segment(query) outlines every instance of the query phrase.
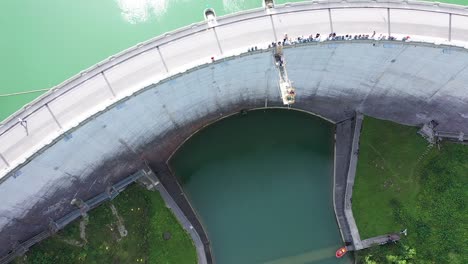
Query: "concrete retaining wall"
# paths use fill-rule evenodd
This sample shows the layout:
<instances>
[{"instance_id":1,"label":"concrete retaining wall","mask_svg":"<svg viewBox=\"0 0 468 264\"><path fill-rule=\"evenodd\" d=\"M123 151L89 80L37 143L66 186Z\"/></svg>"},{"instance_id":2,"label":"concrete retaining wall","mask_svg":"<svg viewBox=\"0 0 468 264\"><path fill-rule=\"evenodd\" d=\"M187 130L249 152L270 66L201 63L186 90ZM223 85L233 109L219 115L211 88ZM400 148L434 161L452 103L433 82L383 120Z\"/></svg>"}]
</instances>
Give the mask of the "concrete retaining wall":
<instances>
[{"instance_id":1,"label":"concrete retaining wall","mask_svg":"<svg viewBox=\"0 0 468 264\"><path fill-rule=\"evenodd\" d=\"M286 50L285 55L288 62L288 71L289 77L297 88L297 107L309 107L318 113L338 119L343 118L343 111L357 110L368 115L410 125L420 125L433 119L441 122L437 130L448 131L468 131L468 96L466 84L468 80L468 64L466 60L468 54L463 50L455 50L429 45L394 43L351 43L347 42L339 43L334 42L310 47L302 47ZM335 105L335 109L330 109L329 105Z\"/></svg>"},{"instance_id":2,"label":"concrete retaining wall","mask_svg":"<svg viewBox=\"0 0 468 264\"><path fill-rule=\"evenodd\" d=\"M439 12L452 21L443 38L468 42L468 23L459 23L468 13L464 9L447 6L370 2L334 3L292 5L276 9L273 13L260 10L251 11L220 19L217 25L200 24L157 39L131 49L113 59L98 65L40 98L8 120L0 128L0 169L1 173L0 196L0 254L7 252L12 245L34 235L47 228L47 219L56 219L71 211L70 200L76 197L86 200L103 191L114 183L142 167L145 159L155 169L166 170L166 160L179 144L195 130L225 115L247 108L281 105L277 84L278 77L270 51L261 51L225 59L220 58L244 51L249 47L265 45L284 33L309 35L323 28L322 34L328 34L326 25L351 33L370 33L369 22L374 20L377 30L383 30L385 23L377 9L395 8L406 11L409 18L415 8L429 16L422 20L411 20L403 27L394 26L394 30L412 30L428 41L440 36L445 22L432 31L432 24L450 20L432 20L432 12ZM418 125L436 119L441 130L455 132L468 132L468 94L465 87L468 80L468 52L463 49L432 44L377 41L317 42L285 49L289 76L297 90L296 108L314 112L336 121L351 117L356 109L364 114L407 124ZM217 61L179 74L179 72L210 61L210 56L215 56ZM28 132L17 122L17 118L27 120ZM344 14L350 6L349 12L361 10L357 13ZM357 14L362 14L363 22L359 22ZM165 78L160 84L150 84Z\"/></svg>"}]
</instances>

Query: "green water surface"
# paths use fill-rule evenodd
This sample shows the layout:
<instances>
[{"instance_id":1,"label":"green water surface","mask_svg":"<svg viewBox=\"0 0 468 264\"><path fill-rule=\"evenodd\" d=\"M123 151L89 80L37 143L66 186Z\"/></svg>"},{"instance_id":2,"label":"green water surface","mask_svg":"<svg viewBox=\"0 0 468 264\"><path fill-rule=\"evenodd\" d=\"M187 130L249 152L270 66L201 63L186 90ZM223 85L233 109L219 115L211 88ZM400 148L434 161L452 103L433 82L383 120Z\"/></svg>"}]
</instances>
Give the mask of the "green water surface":
<instances>
[{"instance_id":1,"label":"green water surface","mask_svg":"<svg viewBox=\"0 0 468 264\"><path fill-rule=\"evenodd\" d=\"M98 0L5 0L0 2L2 13L0 17L0 120L4 119L24 105L44 92L4 97L2 95L11 93L51 88L83 70L116 53L168 31L203 20L203 10L208 7L214 8L218 16L243 10L261 7L261 0ZM468 0L439 0L437 1L467 5ZM299 2L302 0L277 0L276 3Z\"/></svg>"},{"instance_id":2,"label":"green water surface","mask_svg":"<svg viewBox=\"0 0 468 264\"><path fill-rule=\"evenodd\" d=\"M196 134L182 146L170 162L171 167L180 180L184 190L198 213L210 239L216 262L221 264L278 263L288 264L299 263L350 263L350 259L336 259L334 255L336 250L343 245L336 221L332 204L333 170L333 124L311 115L296 110L252 110L246 115L235 115L213 124Z\"/></svg>"}]
</instances>

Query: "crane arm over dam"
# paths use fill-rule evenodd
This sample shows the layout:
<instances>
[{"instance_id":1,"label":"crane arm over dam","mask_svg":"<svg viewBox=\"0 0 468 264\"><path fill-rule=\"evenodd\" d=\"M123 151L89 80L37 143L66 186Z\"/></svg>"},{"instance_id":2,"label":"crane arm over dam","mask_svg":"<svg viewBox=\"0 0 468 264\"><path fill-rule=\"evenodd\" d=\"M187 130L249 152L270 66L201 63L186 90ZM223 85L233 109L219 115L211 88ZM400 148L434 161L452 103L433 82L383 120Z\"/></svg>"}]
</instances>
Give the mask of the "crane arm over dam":
<instances>
[{"instance_id":1,"label":"crane arm over dam","mask_svg":"<svg viewBox=\"0 0 468 264\"><path fill-rule=\"evenodd\" d=\"M286 68L286 65L283 52L283 47L280 41L274 48L274 52L275 64L279 72L279 82L280 94L284 105L288 105L288 106L292 105L295 101L295 90L292 85L291 81L289 80Z\"/></svg>"}]
</instances>

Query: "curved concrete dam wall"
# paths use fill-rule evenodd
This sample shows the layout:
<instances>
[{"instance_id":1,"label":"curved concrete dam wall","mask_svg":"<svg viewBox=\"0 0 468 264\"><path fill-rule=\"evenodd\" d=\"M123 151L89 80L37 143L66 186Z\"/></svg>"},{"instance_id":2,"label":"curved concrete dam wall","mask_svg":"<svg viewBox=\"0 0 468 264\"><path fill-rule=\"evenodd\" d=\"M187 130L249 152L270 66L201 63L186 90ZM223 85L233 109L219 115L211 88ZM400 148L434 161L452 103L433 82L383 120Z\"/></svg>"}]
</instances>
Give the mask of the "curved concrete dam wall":
<instances>
[{"instance_id":1,"label":"curved concrete dam wall","mask_svg":"<svg viewBox=\"0 0 468 264\"><path fill-rule=\"evenodd\" d=\"M310 31L310 24L298 23L316 12L306 8L303 13L291 13L291 7L285 7L284 12L274 15L257 11L226 18L224 36L221 25L216 32L206 24L199 32L190 27L187 39L170 35L164 45L156 41L143 45L149 49L142 51L135 48L123 54L126 64L116 66L120 57L99 65L41 98L9 120L1 127L0 148L0 168L3 172L0 187L0 254L7 252L13 245L47 228L49 219L56 219L73 209L69 202L74 198L88 199L141 167L144 159L154 167L163 168L169 155L194 131L219 118L243 109L282 106L278 85L278 73L270 50L262 50L224 59L220 59L260 43L270 42L286 31L292 35ZM395 41L318 41L317 42L287 47L284 51L289 75L297 91L295 108L316 113L336 122L349 117L357 110L369 115L411 125L420 125L433 119L438 121L440 130L468 133L468 53L465 49L424 43L407 43ZM357 22L346 33L370 32L366 20L361 31ZM440 26L435 33L424 26L419 36L426 34L431 38L443 31ZM21 118L27 121L27 130L14 118ZM217 62L205 64L214 53ZM465 32L461 26L456 31L450 30L453 39L455 32ZM408 26L409 31L415 29L419 22ZM330 26L328 14L323 22ZM322 34L331 31L324 26ZM368 9L358 9L363 14ZM276 23L275 32L270 29ZM239 26L242 32L233 30Z\"/></svg>"}]
</instances>

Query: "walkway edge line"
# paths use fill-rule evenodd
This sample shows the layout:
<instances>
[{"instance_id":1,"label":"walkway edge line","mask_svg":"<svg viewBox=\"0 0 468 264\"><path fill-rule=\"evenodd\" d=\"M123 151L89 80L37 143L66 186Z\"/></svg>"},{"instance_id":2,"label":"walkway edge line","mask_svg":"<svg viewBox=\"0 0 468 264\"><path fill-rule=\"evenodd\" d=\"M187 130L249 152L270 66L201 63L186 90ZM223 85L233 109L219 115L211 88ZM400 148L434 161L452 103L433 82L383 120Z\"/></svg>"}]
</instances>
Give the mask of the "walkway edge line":
<instances>
[{"instance_id":1,"label":"walkway edge line","mask_svg":"<svg viewBox=\"0 0 468 264\"><path fill-rule=\"evenodd\" d=\"M187 232L191 237L196 249L197 254L198 264L207 264L207 261L205 253L205 249L202 241L199 235L191 223L185 215L181 209L173 199L172 197L161 183L159 179L152 171L153 177L157 179L157 183L153 188L158 191L165 202L167 207L172 211L174 215L182 226Z\"/></svg>"}]
</instances>

